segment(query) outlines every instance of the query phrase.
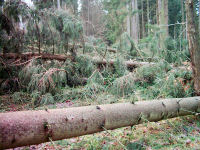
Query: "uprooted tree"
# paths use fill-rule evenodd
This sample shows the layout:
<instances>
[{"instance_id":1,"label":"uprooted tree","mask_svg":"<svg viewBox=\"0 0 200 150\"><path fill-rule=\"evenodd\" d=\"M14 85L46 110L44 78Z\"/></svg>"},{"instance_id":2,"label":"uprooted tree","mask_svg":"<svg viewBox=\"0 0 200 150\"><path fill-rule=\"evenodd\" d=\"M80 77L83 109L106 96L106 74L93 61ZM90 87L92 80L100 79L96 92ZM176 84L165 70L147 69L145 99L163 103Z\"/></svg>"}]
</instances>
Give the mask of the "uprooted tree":
<instances>
[{"instance_id":1,"label":"uprooted tree","mask_svg":"<svg viewBox=\"0 0 200 150\"><path fill-rule=\"evenodd\" d=\"M148 101L144 101L133 103L125 103L102 105L80 107L50 110L30 111L13 112L3 113L0 114L0 149L12 148L22 146L43 143L52 140L54 141L98 132L106 130L114 129L127 126L131 126L150 121L157 121L165 119L179 116L190 115L195 114L200 112L200 97L191 97L193 98L171 99Z\"/></svg>"}]
</instances>

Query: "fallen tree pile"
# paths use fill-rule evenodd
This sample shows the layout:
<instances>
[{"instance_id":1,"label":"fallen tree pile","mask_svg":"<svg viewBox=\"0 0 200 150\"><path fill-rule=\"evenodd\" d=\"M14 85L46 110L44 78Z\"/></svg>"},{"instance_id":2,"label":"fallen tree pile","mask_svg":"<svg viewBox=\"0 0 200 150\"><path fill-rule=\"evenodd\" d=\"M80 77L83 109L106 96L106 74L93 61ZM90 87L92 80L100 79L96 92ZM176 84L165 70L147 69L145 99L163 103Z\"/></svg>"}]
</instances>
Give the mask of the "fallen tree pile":
<instances>
[{"instance_id":1,"label":"fallen tree pile","mask_svg":"<svg viewBox=\"0 0 200 150\"><path fill-rule=\"evenodd\" d=\"M62 55L55 55L47 53L33 53L27 52L29 53L16 54L18 53L12 53L0 54L0 57L8 59L18 59L27 60L35 58L40 58L46 60L51 60L66 61L68 59L72 60L73 58L72 56ZM131 61L125 61L124 63L128 68L132 68L145 65L155 65L155 63L144 62L140 62L129 60ZM103 60L97 59L95 59L91 58L95 64L100 65L114 65L115 60L110 60L108 61L104 59Z\"/></svg>"},{"instance_id":2,"label":"fallen tree pile","mask_svg":"<svg viewBox=\"0 0 200 150\"><path fill-rule=\"evenodd\" d=\"M45 53L34 53L29 52L20 54L14 53L12 53L0 54L0 57L6 59L17 59L26 60L28 63L27 59L28 60L36 58L38 59L40 58L46 60L51 60L66 61L67 59L71 60L75 59L72 56L68 55L60 55ZM127 61L123 62L127 67L133 69L131 68L136 68L141 66L150 65L154 65L157 63L151 62L140 62L132 60ZM98 66L104 65L109 65L113 66L115 62L115 60L109 60L97 58L91 58L95 64L99 65ZM178 67L178 68L183 69L187 69L185 68L187 67L183 66ZM177 67L176 67L172 66L170 67L177 68ZM12 65L13 66L14 66L13 62ZM1 60L0 63L2 63ZM17 62L19 62L18 60Z\"/></svg>"},{"instance_id":3,"label":"fallen tree pile","mask_svg":"<svg viewBox=\"0 0 200 150\"><path fill-rule=\"evenodd\" d=\"M22 146L42 143L51 140L59 140L94 133L101 131L119 128L121 127L137 125L147 121L157 121L165 119L170 118L187 115L193 115L200 112L200 97L190 97L192 98L172 99L159 100L147 101L143 101L132 103L124 103L93 106L77 107L73 108L45 110L35 111L26 111L16 112L0 113L0 149L12 148Z\"/></svg>"}]
</instances>

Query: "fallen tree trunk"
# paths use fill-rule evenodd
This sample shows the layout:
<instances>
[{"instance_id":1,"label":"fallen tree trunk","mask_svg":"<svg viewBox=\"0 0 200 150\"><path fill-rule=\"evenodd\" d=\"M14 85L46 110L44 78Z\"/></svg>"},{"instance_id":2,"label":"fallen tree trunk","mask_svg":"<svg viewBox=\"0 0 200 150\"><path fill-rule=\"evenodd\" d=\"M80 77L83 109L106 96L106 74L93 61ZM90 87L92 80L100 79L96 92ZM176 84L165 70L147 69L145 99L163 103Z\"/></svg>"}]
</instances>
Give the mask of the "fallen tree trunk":
<instances>
[{"instance_id":1,"label":"fallen tree trunk","mask_svg":"<svg viewBox=\"0 0 200 150\"><path fill-rule=\"evenodd\" d=\"M10 59L19 59L17 58L25 59L27 60L32 58L35 57L48 60L52 60L65 61L68 59L71 59L72 61L73 57L72 56L60 55L55 55L47 53L48 54L44 53L40 53L42 54L36 53L32 53L28 52L30 53L21 53L23 54L12 53L0 54L0 57ZM132 68L141 66L146 65L155 65L155 63L149 62L151 63L147 62L140 62L129 60L131 61L126 61L124 62L125 64L128 68ZM110 61L104 60L98 60L91 58L95 64L100 65L114 65L115 60L108 60Z\"/></svg>"},{"instance_id":2,"label":"fallen tree trunk","mask_svg":"<svg viewBox=\"0 0 200 150\"><path fill-rule=\"evenodd\" d=\"M140 66L149 65L154 65L157 63L149 62L140 62L129 60L131 61L125 61L124 64L129 68L135 68ZM108 60L110 61L104 60L94 60L94 62L98 65L114 65L115 61L116 60Z\"/></svg>"},{"instance_id":3,"label":"fallen tree trunk","mask_svg":"<svg viewBox=\"0 0 200 150\"><path fill-rule=\"evenodd\" d=\"M18 54L16 53L10 53L0 54L0 57L10 59L19 59L17 58L26 59L31 59L33 57L38 57L42 59L55 60L62 61L66 61L66 59L72 59L72 56L60 55L55 55L47 53L43 53L39 54L40 53L33 53L29 52L27 53Z\"/></svg>"},{"instance_id":4,"label":"fallen tree trunk","mask_svg":"<svg viewBox=\"0 0 200 150\"><path fill-rule=\"evenodd\" d=\"M127 126L131 126L135 125L140 124L147 121L157 121L165 119L179 116L190 115L200 112L200 97L193 97L189 98L145 101L133 103L124 103L93 106L77 107L73 108L57 109L48 110L30 111L12 112L4 113L0 113L0 149L12 148L16 147L29 145L42 143L51 140L59 140L94 133L108 129L114 129Z\"/></svg>"}]
</instances>

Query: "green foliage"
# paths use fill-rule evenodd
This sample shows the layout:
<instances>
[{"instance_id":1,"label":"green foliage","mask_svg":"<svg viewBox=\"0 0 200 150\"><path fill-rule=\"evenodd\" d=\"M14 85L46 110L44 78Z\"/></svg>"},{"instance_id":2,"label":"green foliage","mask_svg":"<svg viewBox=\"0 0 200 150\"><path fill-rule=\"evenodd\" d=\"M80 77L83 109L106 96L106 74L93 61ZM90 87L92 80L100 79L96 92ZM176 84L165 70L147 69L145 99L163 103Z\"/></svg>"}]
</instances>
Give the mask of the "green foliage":
<instances>
[{"instance_id":1,"label":"green foliage","mask_svg":"<svg viewBox=\"0 0 200 150\"><path fill-rule=\"evenodd\" d=\"M126 8L126 1L114 0L116 1L111 0L113 1L104 0L103 2L105 11L107 11L107 13L105 17L106 23L106 27L107 29L105 33L106 38L114 43L122 33L123 29L123 25L125 22L126 17L128 13L126 9L123 8Z\"/></svg>"},{"instance_id":2,"label":"green foliage","mask_svg":"<svg viewBox=\"0 0 200 150\"><path fill-rule=\"evenodd\" d=\"M182 16L181 12L182 14L181 9L181 0L170 0L169 2L168 0L168 5L170 6L168 6L170 14L169 12L169 24L173 24L179 22L183 21L182 20L182 18L181 14ZM169 26L169 33L172 37L176 36L182 32L182 25L175 25L173 26Z\"/></svg>"},{"instance_id":3,"label":"green foliage","mask_svg":"<svg viewBox=\"0 0 200 150\"><path fill-rule=\"evenodd\" d=\"M54 104L55 102L53 97L51 93L47 93L41 97L40 105L41 103L41 105Z\"/></svg>"},{"instance_id":4,"label":"green foliage","mask_svg":"<svg viewBox=\"0 0 200 150\"><path fill-rule=\"evenodd\" d=\"M74 43L80 40L81 36L82 38L83 30L82 23L78 17L65 11L61 10L55 10L52 6L54 5L53 1L44 2L42 1L34 1L36 8L31 8L27 6L27 4L19 0L15 1L8 0L4 4L4 13L7 18L10 22L9 24L2 20L2 14L0 17L0 28L5 29L1 25L6 25L6 30L9 35L7 30L11 31L12 27L12 38L9 37L11 36L4 33L3 34L4 30L0 30L1 36L0 41L0 47L5 47L10 51L14 49L21 51L26 50L30 45L39 47L45 49L46 52L50 52L53 46L54 53L58 48L58 52L63 52L61 49L65 49L64 53L65 52L68 52L69 46L69 42ZM22 17L22 21L26 23L27 32L23 32L12 24L20 21L20 17ZM75 1L68 0L65 2L69 4L75 5ZM2 41L1 39L6 39ZM57 46L57 48L54 47Z\"/></svg>"},{"instance_id":5,"label":"green foliage","mask_svg":"<svg viewBox=\"0 0 200 150\"><path fill-rule=\"evenodd\" d=\"M147 56L151 57L153 59L156 57L158 57L160 49L159 46L159 41L160 29L155 25L150 25L149 23L148 27L150 31L147 37L145 37L142 39L140 41L138 46L139 48L144 50Z\"/></svg>"},{"instance_id":6,"label":"green foliage","mask_svg":"<svg viewBox=\"0 0 200 150\"><path fill-rule=\"evenodd\" d=\"M135 89L134 86L135 88L135 78L133 74L131 73L129 73L129 74L116 79L112 84L112 85L109 90L113 95L121 96L122 97L126 97L132 95L134 93Z\"/></svg>"},{"instance_id":7,"label":"green foliage","mask_svg":"<svg viewBox=\"0 0 200 150\"><path fill-rule=\"evenodd\" d=\"M172 69L171 71L167 71L165 72L161 71L162 69L156 71L157 70L153 70L146 68L147 71L148 69L146 76L145 74L145 79L148 79L148 80L139 80L139 85L137 84L136 83L138 91L140 99L149 99L168 98L179 98L193 96L193 84L191 81L191 75L192 75L190 71L180 69L176 70ZM152 72L156 72L155 74ZM149 82L149 80L150 79L151 82Z\"/></svg>"},{"instance_id":8,"label":"green foliage","mask_svg":"<svg viewBox=\"0 0 200 150\"><path fill-rule=\"evenodd\" d=\"M157 59L158 61L163 60L164 60L169 63L174 63L179 65L184 61L188 60L190 56L187 46L187 42L180 37L177 39L173 39L172 37L168 37L165 41L165 49L162 49L160 48L159 37L162 32L157 26L153 25L149 25L149 30L152 32L149 32L148 36L140 40L138 47L141 51L141 53L144 58L146 57L150 57L152 60Z\"/></svg>"},{"instance_id":9,"label":"green foliage","mask_svg":"<svg viewBox=\"0 0 200 150\"><path fill-rule=\"evenodd\" d=\"M165 41L166 49L167 50L162 50L160 54L160 57L167 61L167 62L171 63L175 63L180 65L182 62L188 60L190 56L189 57L189 52L187 48L186 50L187 44L187 43L181 43L177 42L177 40L170 38L169 38ZM184 49L179 49L180 45L183 45L184 44L185 49L184 47Z\"/></svg>"},{"instance_id":10,"label":"green foliage","mask_svg":"<svg viewBox=\"0 0 200 150\"><path fill-rule=\"evenodd\" d=\"M120 58L116 58L118 59L114 62L114 73L118 76L116 77L120 77L128 73L127 67L125 63L124 65L125 60L119 57Z\"/></svg>"},{"instance_id":11,"label":"green foliage","mask_svg":"<svg viewBox=\"0 0 200 150\"><path fill-rule=\"evenodd\" d=\"M5 0L4 7L4 13L10 18L12 18L17 22L21 21L19 20L19 16L27 17L29 13L29 9L27 5L25 4L27 3L25 3L20 0L14 0L16 1L11 0L7 0L6 2Z\"/></svg>"},{"instance_id":12,"label":"green foliage","mask_svg":"<svg viewBox=\"0 0 200 150\"><path fill-rule=\"evenodd\" d=\"M80 34L83 31L82 24L75 16L73 16L65 11L61 10L57 10L59 11L55 11L52 15L53 22L55 27L59 32L64 34L70 38L75 39L79 38Z\"/></svg>"},{"instance_id":13,"label":"green foliage","mask_svg":"<svg viewBox=\"0 0 200 150\"><path fill-rule=\"evenodd\" d=\"M46 68L45 65L40 64L40 62L36 60L34 60L31 62L25 67L22 70L19 74L19 77L22 84L26 87L29 92L33 91L38 90L43 94L49 92L54 93L57 91L58 87L61 87L67 83L66 74L65 70L63 69L58 69L53 67L51 63L50 64L46 64ZM59 65L55 63L54 65Z\"/></svg>"},{"instance_id":14,"label":"green foliage","mask_svg":"<svg viewBox=\"0 0 200 150\"><path fill-rule=\"evenodd\" d=\"M143 144L138 143L140 142L132 142L134 143L130 143L127 145L127 149L130 150L136 149L139 150L145 150L144 146L143 145Z\"/></svg>"},{"instance_id":15,"label":"green foliage","mask_svg":"<svg viewBox=\"0 0 200 150\"><path fill-rule=\"evenodd\" d=\"M82 55L83 56L76 57L75 70L75 71L79 72L79 76L86 77L90 77L92 73L96 68L92 61L89 57Z\"/></svg>"},{"instance_id":16,"label":"green foliage","mask_svg":"<svg viewBox=\"0 0 200 150\"><path fill-rule=\"evenodd\" d=\"M137 79L138 79L143 82L145 82L149 84L153 84L153 83L157 77L161 77L165 75L166 71L167 71L171 68L170 67L167 63L158 63L160 64L150 65L139 67L136 71L136 75Z\"/></svg>"},{"instance_id":17,"label":"green foliage","mask_svg":"<svg viewBox=\"0 0 200 150\"><path fill-rule=\"evenodd\" d=\"M44 62L40 60L35 60L31 61L28 65L21 70L19 74L20 82L25 87L24 90L26 90L31 93L32 100L35 105L38 104L38 101L43 101L42 103L46 100L41 100L41 95L44 95L45 93L49 93L55 96L57 92L58 93L63 96L57 97L57 99L60 100L64 99L64 97L68 97L70 100L72 96L73 97L74 98L79 96L80 90L77 90L69 89L68 86L76 86L81 84L82 80L82 78L90 77L88 81L88 83L81 92L88 96L93 95L104 89L105 88L100 85L103 85L103 77L101 78L101 74L98 72L95 73L94 71L95 67L91 61L91 60L87 59L82 56L78 57L77 56L77 61L73 63L68 61L61 63L57 61L50 61ZM66 89L67 93L63 93L63 92L62 88ZM71 95L75 92L74 96ZM86 67L82 67L83 64ZM84 96L80 97L84 98ZM92 74L93 71L94 73Z\"/></svg>"},{"instance_id":18,"label":"green foliage","mask_svg":"<svg viewBox=\"0 0 200 150\"><path fill-rule=\"evenodd\" d=\"M53 5L53 0L43 1L39 0L35 0L34 2L33 0L34 4L38 10L44 9L47 8L51 8Z\"/></svg>"},{"instance_id":19,"label":"green foliage","mask_svg":"<svg viewBox=\"0 0 200 150\"><path fill-rule=\"evenodd\" d=\"M41 100L41 92L40 92L36 90L34 92L33 90L30 96L32 100L31 101L33 106L37 106L40 102Z\"/></svg>"},{"instance_id":20,"label":"green foliage","mask_svg":"<svg viewBox=\"0 0 200 150\"><path fill-rule=\"evenodd\" d=\"M161 97L177 98L188 97L193 96L193 85L190 81L192 77L192 73L190 71L182 70L177 70L173 71L173 70L166 74L167 77L162 80L157 80L155 81L155 85L159 90L159 88L161 89L159 95L163 96ZM162 88L161 86L162 84Z\"/></svg>"},{"instance_id":21,"label":"green foliage","mask_svg":"<svg viewBox=\"0 0 200 150\"><path fill-rule=\"evenodd\" d=\"M161 62L154 65L144 66L137 68L135 72L134 73L130 73L119 78L116 78L111 84L111 86L109 86L108 91L114 95L122 97L132 97L137 100L149 99L168 98L180 98L184 97L193 96L193 83L191 82L192 76L192 72L184 69L175 69L165 62Z\"/></svg>"},{"instance_id":22,"label":"green foliage","mask_svg":"<svg viewBox=\"0 0 200 150\"><path fill-rule=\"evenodd\" d=\"M14 103L17 104L21 104L21 105L30 101L30 95L26 93L22 92L16 92L12 95L12 99L14 99Z\"/></svg>"},{"instance_id":23,"label":"green foliage","mask_svg":"<svg viewBox=\"0 0 200 150\"><path fill-rule=\"evenodd\" d=\"M17 23L16 24L20 22L20 16L22 20L23 19L27 19L28 16L29 18L29 14L30 10L26 4L26 3L23 2L19 0L14 1L10 0L6 0L8 1L5 1L3 6L0 12L0 45L1 51L3 48L4 53L13 52L19 52L22 48L23 42L24 42L22 30L21 32L19 26L15 27L15 24L13 23Z\"/></svg>"}]
</instances>

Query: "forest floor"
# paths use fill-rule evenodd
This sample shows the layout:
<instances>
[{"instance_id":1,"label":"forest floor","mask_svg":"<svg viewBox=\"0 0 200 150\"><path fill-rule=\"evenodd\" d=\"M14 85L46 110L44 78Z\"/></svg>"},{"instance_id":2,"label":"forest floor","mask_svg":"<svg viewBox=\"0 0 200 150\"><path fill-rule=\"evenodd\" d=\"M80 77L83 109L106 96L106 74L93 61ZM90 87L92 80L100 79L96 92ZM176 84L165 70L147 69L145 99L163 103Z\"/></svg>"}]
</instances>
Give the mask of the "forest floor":
<instances>
[{"instance_id":1,"label":"forest floor","mask_svg":"<svg viewBox=\"0 0 200 150\"><path fill-rule=\"evenodd\" d=\"M139 149L137 150L146 149L150 150L153 149L174 149L178 150L187 149L199 149L200 145L200 116L187 116L185 117L179 117L171 119L161 121L157 122L149 122L131 127L127 127L114 130L110 131L106 131L89 135L58 141L40 144L27 147L15 148L15 150L20 150L47 149L53 150L54 149L83 149L96 150L100 149L109 150L119 150L123 149L132 150ZM14 104L12 96L8 95L4 95L0 97L1 106L0 107L1 112L15 111L28 110L32 110L31 102L24 103L18 104ZM71 107L83 105L87 105L89 101L85 102L81 102L77 101L73 102L68 100L63 103L59 103L52 105L44 106L50 108L56 108ZM42 106L38 109L44 109ZM123 101L128 101L127 99ZM94 105L96 102L93 102Z\"/></svg>"}]
</instances>

